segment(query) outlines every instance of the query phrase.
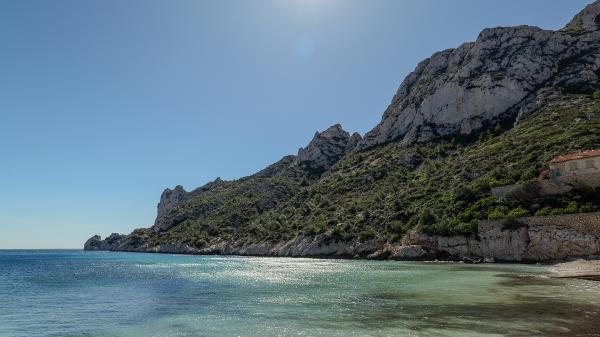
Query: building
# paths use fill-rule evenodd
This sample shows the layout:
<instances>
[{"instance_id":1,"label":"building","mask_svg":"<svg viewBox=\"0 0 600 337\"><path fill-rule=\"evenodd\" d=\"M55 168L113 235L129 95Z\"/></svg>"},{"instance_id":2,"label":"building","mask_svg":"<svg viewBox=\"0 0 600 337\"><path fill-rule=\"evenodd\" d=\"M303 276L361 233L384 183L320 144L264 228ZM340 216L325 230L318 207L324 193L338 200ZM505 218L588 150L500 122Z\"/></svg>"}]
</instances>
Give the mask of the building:
<instances>
[{"instance_id":1,"label":"building","mask_svg":"<svg viewBox=\"0 0 600 337\"><path fill-rule=\"evenodd\" d=\"M552 178L564 176L577 176L600 173L600 149L592 150L572 153L565 155L556 157L550 161L550 172L549 176Z\"/></svg>"},{"instance_id":2,"label":"building","mask_svg":"<svg viewBox=\"0 0 600 337\"><path fill-rule=\"evenodd\" d=\"M600 149L578 152L556 157L549 162L550 169L542 172L538 178L519 184L501 186L492 188L490 193L500 200L511 198L528 199L532 200L537 198L568 193L574 189L583 186L594 188L600 187Z\"/></svg>"}]
</instances>

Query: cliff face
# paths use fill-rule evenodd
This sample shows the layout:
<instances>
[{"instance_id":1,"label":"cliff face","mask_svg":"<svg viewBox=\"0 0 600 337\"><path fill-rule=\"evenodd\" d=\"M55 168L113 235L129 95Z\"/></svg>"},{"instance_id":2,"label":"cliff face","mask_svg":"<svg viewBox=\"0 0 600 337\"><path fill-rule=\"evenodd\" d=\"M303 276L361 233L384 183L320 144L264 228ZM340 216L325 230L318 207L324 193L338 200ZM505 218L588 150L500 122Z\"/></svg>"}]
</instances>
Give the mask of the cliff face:
<instances>
[{"instance_id":1,"label":"cliff face","mask_svg":"<svg viewBox=\"0 0 600 337\"><path fill-rule=\"evenodd\" d=\"M599 26L600 2L596 1L579 14L562 31L550 31L528 26L491 28L483 30L475 42L466 43L455 49L449 49L435 54L420 63L413 72L406 77L385 112L380 123L366 135L360 145L362 149L400 139L405 144L421 143L445 136L456 134L468 135L485 127L530 111L535 108L537 96L548 89L579 91L592 90L599 84L600 52L600 37Z\"/></svg>"},{"instance_id":2,"label":"cliff face","mask_svg":"<svg viewBox=\"0 0 600 337\"><path fill-rule=\"evenodd\" d=\"M406 77L378 125L362 138L358 133L350 134L337 124L317 133L306 146L253 175L232 181L216 180L189 192L181 186L164 190L158 203L155 224L149 229L139 229L128 235L113 234L104 240L95 235L85 245L85 250L112 250L183 253L291 256L339 256L400 259L486 257L509 261L538 261L565 257L597 254L598 236L568 229L531 224L526 231L521 228L506 230L482 225L482 220L503 216L600 211L600 191L570 191L566 197L529 202L498 200L489 193L492 187L526 181L535 177L556 154L600 147L600 0L587 7L559 32L526 26L485 29L474 42L434 54ZM532 242L543 243L539 249Z\"/></svg>"},{"instance_id":3,"label":"cliff face","mask_svg":"<svg viewBox=\"0 0 600 337\"><path fill-rule=\"evenodd\" d=\"M186 192L184 188L180 185L178 185L172 190L168 188L163 191L161 195L160 200L157 206L157 216L153 227L152 228L158 231L165 230L172 227L176 224L173 214L176 207L206 192L228 184L219 178L216 178L215 180L204 185L190 192Z\"/></svg>"},{"instance_id":4,"label":"cliff face","mask_svg":"<svg viewBox=\"0 0 600 337\"><path fill-rule=\"evenodd\" d=\"M361 139L361 135L355 132L352 136L342 128L340 123L330 127L321 133L317 132L309 144L304 148L299 149L298 154L296 158L295 163L311 171L322 172L330 168L334 164L348 151L353 150Z\"/></svg>"},{"instance_id":5,"label":"cliff face","mask_svg":"<svg viewBox=\"0 0 600 337\"><path fill-rule=\"evenodd\" d=\"M123 247L116 250L128 250L145 252L189 254L206 254L299 257L322 257L327 256L360 258L380 260L412 260L443 259L471 261L491 260L509 262L540 262L582 257L600 257L600 229L596 226L600 219L600 213L582 214L520 219L516 226L508 226L504 221L484 221L479 224L478 236L448 236L430 235L414 232L407 234L400 243L391 243L381 239L376 239L349 241L333 240L324 235L300 235L290 240L275 243L269 242L246 245L241 245L224 241L219 241L201 248L186 244L176 243L148 246ZM103 245L95 246L86 244L86 250L110 250L110 244L120 244L117 240L125 238L110 236Z\"/></svg>"}]
</instances>

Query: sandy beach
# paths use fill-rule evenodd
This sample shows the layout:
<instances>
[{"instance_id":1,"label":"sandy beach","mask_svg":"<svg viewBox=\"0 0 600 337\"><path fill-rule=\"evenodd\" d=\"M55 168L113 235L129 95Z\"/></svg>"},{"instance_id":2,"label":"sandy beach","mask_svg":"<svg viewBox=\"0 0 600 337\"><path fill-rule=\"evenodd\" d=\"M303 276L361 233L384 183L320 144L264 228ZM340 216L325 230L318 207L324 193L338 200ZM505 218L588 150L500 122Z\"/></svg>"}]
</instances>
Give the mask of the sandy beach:
<instances>
[{"instance_id":1,"label":"sandy beach","mask_svg":"<svg viewBox=\"0 0 600 337\"><path fill-rule=\"evenodd\" d=\"M582 259L578 260L562 263L557 264L553 266L551 270L555 277L562 278L580 278L596 280L600 280L600 260L585 260Z\"/></svg>"}]
</instances>

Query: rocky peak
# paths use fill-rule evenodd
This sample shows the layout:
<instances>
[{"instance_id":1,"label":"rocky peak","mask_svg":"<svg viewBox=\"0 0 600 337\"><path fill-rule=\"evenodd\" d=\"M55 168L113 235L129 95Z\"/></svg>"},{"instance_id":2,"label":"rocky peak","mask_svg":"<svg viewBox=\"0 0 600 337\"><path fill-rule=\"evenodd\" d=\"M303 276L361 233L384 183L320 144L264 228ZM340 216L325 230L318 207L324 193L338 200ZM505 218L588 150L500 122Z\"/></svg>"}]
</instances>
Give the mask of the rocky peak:
<instances>
[{"instance_id":1,"label":"rocky peak","mask_svg":"<svg viewBox=\"0 0 600 337\"><path fill-rule=\"evenodd\" d=\"M163 191L161 195L160 200L157 206L157 216L155 220L155 226L159 225L162 219L177 205L183 201L188 198L188 193L181 185L177 185L173 190L168 188Z\"/></svg>"},{"instance_id":2,"label":"rocky peak","mask_svg":"<svg viewBox=\"0 0 600 337\"><path fill-rule=\"evenodd\" d=\"M169 214L176 206L193 198L207 191L221 186L227 183L218 177L213 181L208 183L188 193L181 185L177 185L173 190L168 188L163 191L161 195L160 200L157 206L157 216L155 220L154 228L158 230L163 229L165 221L169 218Z\"/></svg>"},{"instance_id":3,"label":"rocky peak","mask_svg":"<svg viewBox=\"0 0 600 337\"><path fill-rule=\"evenodd\" d=\"M596 1L576 16L573 22L580 23L587 34L574 34L564 31L551 31L529 26L489 28L482 31L475 42L466 43L456 48L442 51L419 63L415 70L405 78L384 114L380 123L367 133L358 146L362 149L397 140L406 145L425 142L451 135L469 135L489 125L493 125L499 121L513 120L523 111L531 111L539 93L549 88L568 91L588 91L598 87L600 63L600 31L590 23L596 20L594 16L600 9L600 1Z\"/></svg>"},{"instance_id":4,"label":"rocky peak","mask_svg":"<svg viewBox=\"0 0 600 337\"><path fill-rule=\"evenodd\" d=\"M300 148L294 164L300 165L308 169L321 172L328 169L344 155L347 151L355 146L361 136L357 134L351 135L342 128L340 124L336 124L321 132L317 132L309 144L304 148Z\"/></svg>"},{"instance_id":5,"label":"rocky peak","mask_svg":"<svg viewBox=\"0 0 600 337\"><path fill-rule=\"evenodd\" d=\"M354 149L359 144L362 139L362 137L358 132L354 132L350 137L346 146L346 151L349 151Z\"/></svg>"},{"instance_id":6,"label":"rocky peak","mask_svg":"<svg viewBox=\"0 0 600 337\"><path fill-rule=\"evenodd\" d=\"M570 21L562 30L575 32L594 31L600 29L600 0L599 0L592 3L587 6Z\"/></svg>"}]
</instances>

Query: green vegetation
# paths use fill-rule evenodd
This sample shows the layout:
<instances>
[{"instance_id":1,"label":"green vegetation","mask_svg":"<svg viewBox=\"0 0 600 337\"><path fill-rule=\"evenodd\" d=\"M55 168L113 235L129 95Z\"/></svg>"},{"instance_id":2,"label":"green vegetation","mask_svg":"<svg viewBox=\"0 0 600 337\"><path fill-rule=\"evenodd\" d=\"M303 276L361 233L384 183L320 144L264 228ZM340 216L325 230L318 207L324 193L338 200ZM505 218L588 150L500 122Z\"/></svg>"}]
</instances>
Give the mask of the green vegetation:
<instances>
[{"instance_id":1,"label":"green vegetation","mask_svg":"<svg viewBox=\"0 0 600 337\"><path fill-rule=\"evenodd\" d=\"M298 234L323 234L332 239L345 240L385 237L392 241L398 241L404 233L412 229L443 235L462 234L469 235L476 231L478 220L512 218L525 216L599 211L599 192L581 187L570 194L532 201L513 200L499 203L489 192L492 187L522 182L535 178L555 155L583 149L600 148L600 97L596 93L589 95L567 95L559 102L546 106L507 129L497 125L486 130L472 140L447 139L419 146L403 147L398 143L391 143L368 151L352 152L344 157L319 178L295 168L283 169L271 175L247 177L208 192L179 207L183 221L173 228L149 239L156 242L182 242L201 246L215 237L249 243L290 239ZM509 221L506 226L516 226Z\"/></svg>"}]
</instances>

